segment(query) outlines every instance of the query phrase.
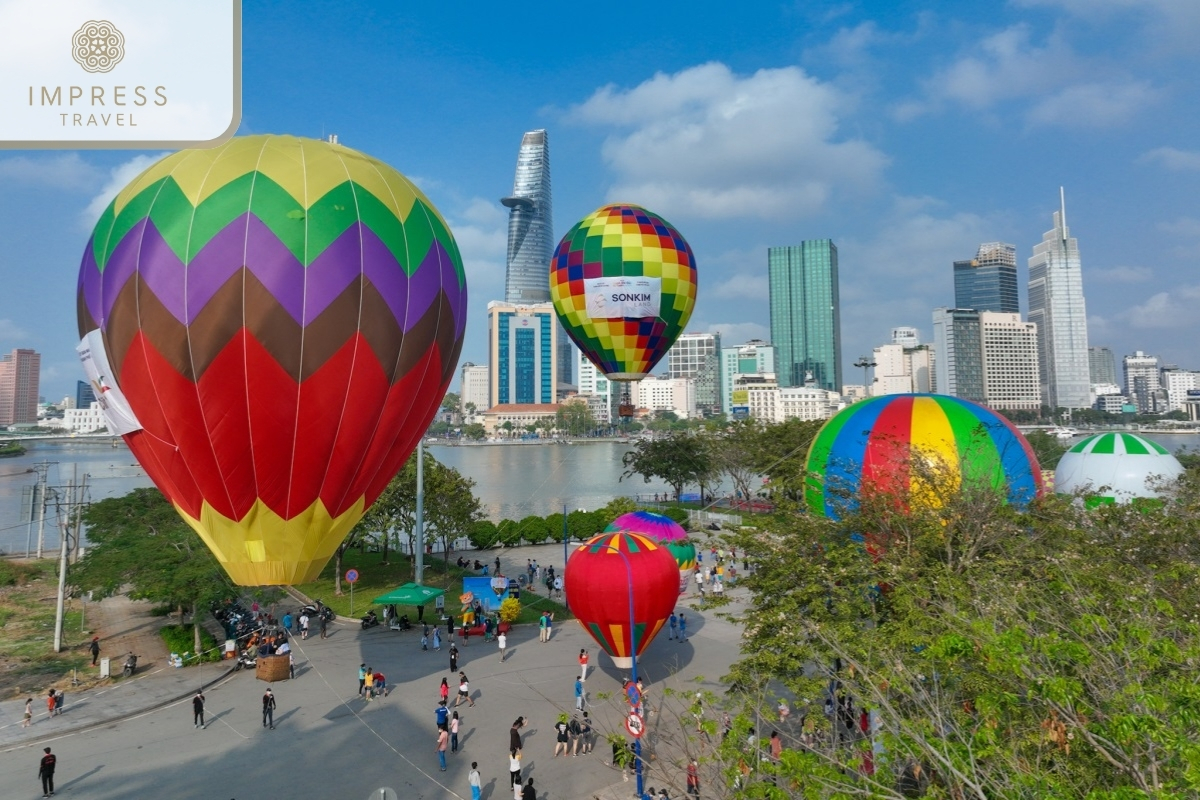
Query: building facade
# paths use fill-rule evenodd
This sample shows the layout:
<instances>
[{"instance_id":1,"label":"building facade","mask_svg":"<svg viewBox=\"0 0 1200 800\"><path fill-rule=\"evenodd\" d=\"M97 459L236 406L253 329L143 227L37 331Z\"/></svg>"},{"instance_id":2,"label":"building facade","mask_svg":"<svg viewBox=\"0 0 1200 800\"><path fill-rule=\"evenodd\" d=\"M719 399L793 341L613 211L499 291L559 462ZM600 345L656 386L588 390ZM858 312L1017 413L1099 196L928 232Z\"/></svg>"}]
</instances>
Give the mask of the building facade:
<instances>
[{"instance_id":1,"label":"building facade","mask_svg":"<svg viewBox=\"0 0 1200 800\"><path fill-rule=\"evenodd\" d=\"M615 417L614 408L619 401L622 387L629 384L610 381L600 371L577 347L575 351L576 356L575 373L577 377L578 395L586 398L596 420L606 425L612 423ZM599 399L595 401L591 400L592 396Z\"/></svg>"},{"instance_id":2,"label":"building facade","mask_svg":"<svg viewBox=\"0 0 1200 800\"><path fill-rule=\"evenodd\" d=\"M984 311L1020 314L1015 245L993 241L980 245L975 258L967 261L956 261L953 265L956 307Z\"/></svg>"},{"instance_id":3,"label":"building facade","mask_svg":"<svg viewBox=\"0 0 1200 800\"><path fill-rule=\"evenodd\" d=\"M990 407L999 410L1011 410L1040 411L1041 391L1037 346L1037 328L1033 323L1022 321L1019 313L980 312L980 329L985 403Z\"/></svg>"},{"instance_id":4,"label":"building facade","mask_svg":"<svg viewBox=\"0 0 1200 800\"><path fill-rule=\"evenodd\" d=\"M557 420L558 404L501 404L494 406L482 414L484 431L490 436L498 435L514 437L529 433L528 428L548 420Z\"/></svg>"},{"instance_id":5,"label":"building facade","mask_svg":"<svg viewBox=\"0 0 1200 800\"><path fill-rule=\"evenodd\" d=\"M88 381L77 381L74 408L81 409L89 407L96 399L93 386Z\"/></svg>"},{"instance_id":6,"label":"building facade","mask_svg":"<svg viewBox=\"0 0 1200 800\"><path fill-rule=\"evenodd\" d=\"M1065 212L1065 198L1060 188L1060 209L1053 214L1053 227L1034 248L1033 255L1029 260L1029 321L1036 324L1038 332L1039 369L1042 383L1042 402L1051 408L1087 408L1091 406L1089 351L1086 310L1082 283L1081 262L1077 240L1069 236Z\"/></svg>"},{"instance_id":7,"label":"building facade","mask_svg":"<svg viewBox=\"0 0 1200 800\"><path fill-rule=\"evenodd\" d=\"M556 357L558 328L552 304L516 305L495 301L488 303L489 395L488 407L510 404L553 404L556 400L557 369L558 361Z\"/></svg>"},{"instance_id":8,"label":"building facade","mask_svg":"<svg viewBox=\"0 0 1200 800\"><path fill-rule=\"evenodd\" d=\"M40 354L31 349L15 349L0 359L0 426L19 424L35 424L38 418L38 399L40 372Z\"/></svg>"},{"instance_id":9,"label":"building facade","mask_svg":"<svg viewBox=\"0 0 1200 800\"><path fill-rule=\"evenodd\" d=\"M905 347L912 348L918 347L921 343L919 329L909 326L899 326L891 329L891 343L901 345Z\"/></svg>"},{"instance_id":10,"label":"building facade","mask_svg":"<svg viewBox=\"0 0 1200 800\"><path fill-rule=\"evenodd\" d=\"M92 433L107 430L107 421L101 410L98 402L94 401L88 406L83 408L67 409L64 413L61 428L77 433Z\"/></svg>"},{"instance_id":11,"label":"building facade","mask_svg":"<svg viewBox=\"0 0 1200 800\"><path fill-rule=\"evenodd\" d=\"M474 414L483 413L490 405L489 378L488 366L465 362L461 368L460 391L461 406L464 414L470 414L468 403L474 407Z\"/></svg>"},{"instance_id":12,"label":"building facade","mask_svg":"<svg viewBox=\"0 0 1200 800\"><path fill-rule=\"evenodd\" d=\"M697 411L704 416L712 416L721 412L721 341L719 333L685 333L678 338L667 354L668 377L672 379L691 379L695 385L695 399Z\"/></svg>"},{"instance_id":13,"label":"building facade","mask_svg":"<svg viewBox=\"0 0 1200 800\"><path fill-rule=\"evenodd\" d=\"M1155 409L1155 398L1160 386L1159 360L1157 356L1149 355L1140 350L1123 358L1125 395L1136 405L1140 413L1153 413Z\"/></svg>"},{"instance_id":14,"label":"building facade","mask_svg":"<svg viewBox=\"0 0 1200 800\"><path fill-rule=\"evenodd\" d=\"M550 302L549 269L554 248L552 192L548 132L540 129L524 133L519 150L512 193L500 201L509 211L506 269L505 301L516 306ZM560 327L557 338L557 378L564 383L572 383L573 355L570 342Z\"/></svg>"},{"instance_id":15,"label":"building facade","mask_svg":"<svg viewBox=\"0 0 1200 800\"><path fill-rule=\"evenodd\" d=\"M937 392L981 403L985 401L983 367L982 341L979 316L980 312L973 309L959 309L937 308L933 313L934 349L937 354L936 365L936 382Z\"/></svg>"},{"instance_id":16,"label":"building facade","mask_svg":"<svg viewBox=\"0 0 1200 800\"><path fill-rule=\"evenodd\" d=\"M1200 371L1164 368L1160 373L1161 385L1167 396L1167 412L1186 410L1186 403L1190 392L1200 390Z\"/></svg>"},{"instance_id":17,"label":"building facade","mask_svg":"<svg viewBox=\"0 0 1200 800\"><path fill-rule=\"evenodd\" d=\"M1118 384L1114 353L1109 347L1089 346L1089 374L1091 385L1105 385Z\"/></svg>"},{"instance_id":18,"label":"building facade","mask_svg":"<svg viewBox=\"0 0 1200 800\"><path fill-rule=\"evenodd\" d=\"M811 372L820 388L840 392L842 388L842 370L838 265L837 247L828 239L802 241L798 246L772 247L768 249L769 295L771 340L775 350L776 370L781 387L803 386L806 373Z\"/></svg>"},{"instance_id":19,"label":"building facade","mask_svg":"<svg viewBox=\"0 0 1200 800\"><path fill-rule=\"evenodd\" d=\"M845 406L840 394L813 386L781 387L758 386L745 390L748 396L747 400L752 418L774 423L781 423L791 419L807 421L828 419Z\"/></svg>"},{"instance_id":20,"label":"building facade","mask_svg":"<svg viewBox=\"0 0 1200 800\"><path fill-rule=\"evenodd\" d=\"M936 362L933 346L918 344L908 346L894 342L873 349L872 360L875 364L870 395L875 396L915 392L927 393L936 391ZM906 336L904 341L912 341Z\"/></svg>"},{"instance_id":21,"label":"building facade","mask_svg":"<svg viewBox=\"0 0 1200 800\"><path fill-rule=\"evenodd\" d=\"M732 393L735 376L746 374L775 374L775 352L773 346L760 340L752 340L738 347L726 347L721 349L721 400L722 412L727 416L732 415Z\"/></svg>"},{"instance_id":22,"label":"building facade","mask_svg":"<svg viewBox=\"0 0 1200 800\"><path fill-rule=\"evenodd\" d=\"M696 383L691 378L660 378L653 376L649 376L639 381L631 382L631 400L636 409L644 409L651 412L670 411L682 419L697 417Z\"/></svg>"}]
</instances>

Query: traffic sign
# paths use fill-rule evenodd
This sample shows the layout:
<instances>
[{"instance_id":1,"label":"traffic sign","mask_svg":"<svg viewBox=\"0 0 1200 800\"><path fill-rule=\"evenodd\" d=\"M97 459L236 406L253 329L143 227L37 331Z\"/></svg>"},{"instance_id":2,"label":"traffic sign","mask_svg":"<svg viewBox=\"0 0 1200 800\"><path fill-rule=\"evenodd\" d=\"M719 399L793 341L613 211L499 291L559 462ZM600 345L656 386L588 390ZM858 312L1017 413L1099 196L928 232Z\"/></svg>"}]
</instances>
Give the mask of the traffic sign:
<instances>
[{"instance_id":1,"label":"traffic sign","mask_svg":"<svg viewBox=\"0 0 1200 800\"><path fill-rule=\"evenodd\" d=\"M641 715L635 712L631 712L627 717L625 721L625 726L628 732L635 738L640 738L643 734L645 730L645 724Z\"/></svg>"},{"instance_id":2,"label":"traffic sign","mask_svg":"<svg viewBox=\"0 0 1200 800\"><path fill-rule=\"evenodd\" d=\"M352 584L356 582L359 578L359 574L357 570L352 568L346 571L345 577L346 581Z\"/></svg>"}]
</instances>

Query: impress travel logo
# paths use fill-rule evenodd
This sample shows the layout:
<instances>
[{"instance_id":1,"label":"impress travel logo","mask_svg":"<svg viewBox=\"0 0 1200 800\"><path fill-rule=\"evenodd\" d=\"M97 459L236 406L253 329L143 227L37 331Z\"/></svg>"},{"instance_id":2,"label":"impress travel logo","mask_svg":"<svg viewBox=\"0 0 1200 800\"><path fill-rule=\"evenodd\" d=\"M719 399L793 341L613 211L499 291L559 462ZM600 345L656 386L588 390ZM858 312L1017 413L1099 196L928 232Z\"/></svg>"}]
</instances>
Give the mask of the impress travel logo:
<instances>
[{"instance_id":1,"label":"impress travel logo","mask_svg":"<svg viewBox=\"0 0 1200 800\"><path fill-rule=\"evenodd\" d=\"M0 0L0 148L171 148L213 146L231 138L241 121L241 0L63 0L50 5L41 0Z\"/></svg>"}]
</instances>

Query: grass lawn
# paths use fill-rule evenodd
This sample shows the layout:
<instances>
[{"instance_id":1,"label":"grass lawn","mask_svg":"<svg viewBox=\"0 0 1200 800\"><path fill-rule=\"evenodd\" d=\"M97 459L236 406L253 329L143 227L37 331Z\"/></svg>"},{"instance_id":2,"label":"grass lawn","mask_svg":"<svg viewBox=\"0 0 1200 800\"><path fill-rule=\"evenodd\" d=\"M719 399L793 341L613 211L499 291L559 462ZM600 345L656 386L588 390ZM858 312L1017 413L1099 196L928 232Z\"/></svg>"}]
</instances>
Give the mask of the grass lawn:
<instances>
[{"instance_id":1,"label":"grass lawn","mask_svg":"<svg viewBox=\"0 0 1200 800\"><path fill-rule=\"evenodd\" d=\"M81 668L90 662L90 657L83 648L89 638L80 629L82 620L78 608L69 607L64 617L63 652L53 653L55 598L57 590L56 562L53 558L40 561L26 562L0 561L0 652L4 668L0 675L0 697L26 695L35 688L42 690L67 676L73 668Z\"/></svg>"},{"instance_id":2,"label":"grass lawn","mask_svg":"<svg viewBox=\"0 0 1200 800\"><path fill-rule=\"evenodd\" d=\"M343 579L343 596L334 595L334 561L330 561L316 581L295 586L296 590L314 600L319 599L341 615L359 617L366 613L372 599L412 580L412 568L408 556L389 552L389 564L382 564L382 554L351 549L342 557L341 574L354 567L361 575L354 587L352 614L350 587ZM439 555L426 558L424 585L446 589L445 607L449 613L458 614L461 608L458 598L462 591L462 578L478 576L476 572L462 569L453 564L445 563ZM521 593L522 610L517 623L535 622L544 610L551 610L556 620L574 619L573 615L561 604L526 590ZM416 621L416 608L412 606L397 606L397 613ZM425 607L425 621L436 621L432 604Z\"/></svg>"}]
</instances>

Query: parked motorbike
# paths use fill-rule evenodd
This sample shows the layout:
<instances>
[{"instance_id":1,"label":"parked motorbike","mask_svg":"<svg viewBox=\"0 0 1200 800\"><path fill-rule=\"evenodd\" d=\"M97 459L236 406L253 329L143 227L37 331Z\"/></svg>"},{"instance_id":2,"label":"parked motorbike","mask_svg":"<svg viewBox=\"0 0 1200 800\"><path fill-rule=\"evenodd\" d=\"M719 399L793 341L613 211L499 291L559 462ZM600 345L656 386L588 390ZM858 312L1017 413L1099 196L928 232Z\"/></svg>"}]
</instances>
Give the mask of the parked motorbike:
<instances>
[{"instance_id":1,"label":"parked motorbike","mask_svg":"<svg viewBox=\"0 0 1200 800\"><path fill-rule=\"evenodd\" d=\"M122 673L126 677L130 677L135 673L137 664L138 656L131 653L129 653L124 663Z\"/></svg>"},{"instance_id":2,"label":"parked motorbike","mask_svg":"<svg viewBox=\"0 0 1200 800\"><path fill-rule=\"evenodd\" d=\"M379 621L373 609L361 618L361 626L363 630L380 625Z\"/></svg>"},{"instance_id":3,"label":"parked motorbike","mask_svg":"<svg viewBox=\"0 0 1200 800\"><path fill-rule=\"evenodd\" d=\"M235 671L245 668L256 668L257 656L253 650L247 649L240 653L234 667Z\"/></svg>"},{"instance_id":4,"label":"parked motorbike","mask_svg":"<svg viewBox=\"0 0 1200 800\"><path fill-rule=\"evenodd\" d=\"M332 621L335 615L333 611L318 600L315 605L309 604L301 608L297 616L301 614L307 614L310 618L317 619L323 618L327 621Z\"/></svg>"}]
</instances>

